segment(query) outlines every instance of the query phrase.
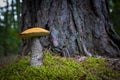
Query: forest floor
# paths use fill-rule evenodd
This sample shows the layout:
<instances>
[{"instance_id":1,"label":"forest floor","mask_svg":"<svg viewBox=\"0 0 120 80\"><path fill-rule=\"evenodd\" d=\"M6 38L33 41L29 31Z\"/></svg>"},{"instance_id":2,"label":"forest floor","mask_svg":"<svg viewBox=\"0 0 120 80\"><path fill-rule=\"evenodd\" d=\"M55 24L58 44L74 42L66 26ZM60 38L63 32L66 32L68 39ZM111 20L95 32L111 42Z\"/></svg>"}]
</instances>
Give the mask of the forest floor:
<instances>
[{"instance_id":1,"label":"forest floor","mask_svg":"<svg viewBox=\"0 0 120 80\"><path fill-rule=\"evenodd\" d=\"M120 74L120 59L107 58L106 59L108 62L108 66L114 70L119 72Z\"/></svg>"},{"instance_id":2,"label":"forest floor","mask_svg":"<svg viewBox=\"0 0 120 80\"><path fill-rule=\"evenodd\" d=\"M111 70L119 73L120 74L120 58L112 58L104 57L106 58L100 57L97 58L101 59L105 59L105 60L107 63L107 67L111 69ZM83 56L81 57L74 58L76 62L84 62L88 57ZM109 78L110 79L106 78L102 78L102 80L120 80L120 75L119 78L117 79L115 79Z\"/></svg>"},{"instance_id":3,"label":"forest floor","mask_svg":"<svg viewBox=\"0 0 120 80\"><path fill-rule=\"evenodd\" d=\"M44 61L43 59L44 66L40 67L33 67L29 66L30 62L30 58L29 56L25 56L21 58L20 56L15 56L4 58L2 58L6 61L0 61L2 62L0 70L0 80L120 80L120 59L110 58L93 57L89 57L81 56L83 57L78 56L73 58L68 58L57 56L53 54L48 53L50 52L45 52L44 55Z\"/></svg>"},{"instance_id":4,"label":"forest floor","mask_svg":"<svg viewBox=\"0 0 120 80\"><path fill-rule=\"evenodd\" d=\"M120 58L112 58L104 57L106 58L100 57L96 57L100 59L105 59L106 60L108 64L107 63L108 67L109 67L113 70L118 71L120 74ZM74 58L76 62L82 62L86 60L88 58L84 56L81 57L79 56Z\"/></svg>"}]
</instances>

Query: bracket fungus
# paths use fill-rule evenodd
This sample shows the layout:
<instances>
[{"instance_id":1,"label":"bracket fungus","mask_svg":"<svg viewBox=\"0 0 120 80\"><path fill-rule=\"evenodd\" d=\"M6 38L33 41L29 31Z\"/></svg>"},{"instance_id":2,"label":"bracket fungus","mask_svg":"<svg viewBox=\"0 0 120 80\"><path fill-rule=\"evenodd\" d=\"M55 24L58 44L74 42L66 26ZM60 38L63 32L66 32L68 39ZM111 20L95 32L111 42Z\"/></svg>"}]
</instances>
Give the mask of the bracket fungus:
<instances>
[{"instance_id":1,"label":"bracket fungus","mask_svg":"<svg viewBox=\"0 0 120 80\"><path fill-rule=\"evenodd\" d=\"M36 28L31 28L26 30L19 34L21 35L18 35L22 38L27 39L32 39L31 53L30 65L33 66L42 66L43 64L43 54L42 49L43 51L42 46L39 40L39 37L44 36L46 36L50 34L50 31L43 29L44 28L34 27Z\"/></svg>"}]
</instances>

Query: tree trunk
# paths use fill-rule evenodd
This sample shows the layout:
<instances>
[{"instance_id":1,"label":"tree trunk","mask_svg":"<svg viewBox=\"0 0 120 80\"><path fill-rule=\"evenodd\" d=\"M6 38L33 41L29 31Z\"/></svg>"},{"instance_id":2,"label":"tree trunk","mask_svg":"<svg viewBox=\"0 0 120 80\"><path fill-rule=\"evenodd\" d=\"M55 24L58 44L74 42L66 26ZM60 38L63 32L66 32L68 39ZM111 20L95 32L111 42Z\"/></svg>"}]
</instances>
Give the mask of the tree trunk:
<instances>
[{"instance_id":1,"label":"tree trunk","mask_svg":"<svg viewBox=\"0 0 120 80\"><path fill-rule=\"evenodd\" d=\"M28 28L38 26L42 27L46 29L50 30L51 33L49 37L46 37L40 38L40 42L42 43L42 47L45 48L50 48L53 52L61 54L63 56L70 57L76 55L96 56L100 56L119 57L120 55L120 38L114 31L111 25L109 17L109 12L107 0L23 0L22 23L22 27L21 29L22 31ZM29 49L29 44L30 46L31 41L29 41L23 40L22 53L28 53Z\"/></svg>"}]
</instances>

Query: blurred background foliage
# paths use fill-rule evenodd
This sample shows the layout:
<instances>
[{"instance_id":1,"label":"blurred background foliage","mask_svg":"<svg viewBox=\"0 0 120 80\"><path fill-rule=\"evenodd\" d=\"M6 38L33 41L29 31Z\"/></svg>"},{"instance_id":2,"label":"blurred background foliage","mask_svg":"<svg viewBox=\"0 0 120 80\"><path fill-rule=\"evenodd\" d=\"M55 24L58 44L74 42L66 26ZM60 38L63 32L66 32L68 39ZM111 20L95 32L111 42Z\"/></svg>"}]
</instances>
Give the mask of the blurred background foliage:
<instances>
[{"instance_id":1,"label":"blurred background foliage","mask_svg":"<svg viewBox=\"0 0 120 80\"><path fill-rule=\"evenodd\" d=\"M109 1L110 9L110 15L111 21L116 32L120 35L120 0L107 0Z\"/></svg>"},{"instance_id":2,"label":"blurred background foliage","mask_svg":"<svg viewBox=\"0 0 120 80\"><path fill-rule=\"evenodd\" d=\"M20 31L20 25L21 27L20 20L21 20L20 16L21 18L22 0L0 0L0 56L7 56L13 54L18 54L20 49L21 44L21 40L18 38L17 39L17 35ZM110 15L111 21L117 33L120 35L120 23L119 25L120 21L120 0L108 0L109 2L110 11Z\"/></svg>"},{"instance_id":3,"label":"blurred background foliage","mask_svg":"<svg viewBox=\"0 0 120 80\"><path fill-rule=\"evenodd\" d=\"M17 38L17 35L20 31L20 23L21 11L22 7L21 9L22 2L21 4L22 0L0 0L0 56L7 56L13 54L17 54L19 51L20 46L21 42L19 38Z\"/></svg>"}]
</instances>

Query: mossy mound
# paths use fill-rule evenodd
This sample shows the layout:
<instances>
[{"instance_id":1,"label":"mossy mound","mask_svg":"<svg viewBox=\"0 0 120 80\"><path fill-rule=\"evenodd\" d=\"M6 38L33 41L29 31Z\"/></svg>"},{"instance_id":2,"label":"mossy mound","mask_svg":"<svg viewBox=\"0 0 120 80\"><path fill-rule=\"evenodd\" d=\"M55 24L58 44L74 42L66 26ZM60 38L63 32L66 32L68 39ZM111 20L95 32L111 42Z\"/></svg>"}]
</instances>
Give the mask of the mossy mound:
<instances>
[{"instance_id":1,"label":"mossy mound","mask_svg":"<svg viewBox=\"0 0 120 80\"><path fill-rule=\"evenodd\" d=\"M66 58L62 58L57 56L53 56L53 55L47 52L45 52L44 57L44 66L40 67L33 67L29 66L29 58L25 58L21 60L20 61L3 68L0 71L0 80L114 80L112 79L116 80L119 79L120 75L117 71L112 70L108 65L107 61L104 59L100 59L91 57L81 62L80 63L75 61L74 59L70 58L71 59Z\"/></svg>"}]
</instances>

